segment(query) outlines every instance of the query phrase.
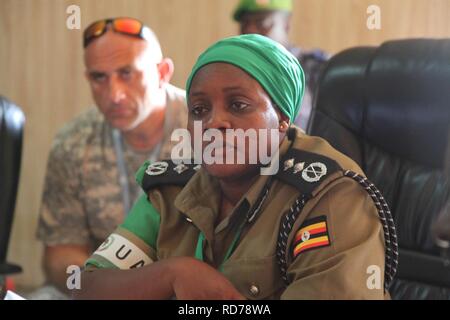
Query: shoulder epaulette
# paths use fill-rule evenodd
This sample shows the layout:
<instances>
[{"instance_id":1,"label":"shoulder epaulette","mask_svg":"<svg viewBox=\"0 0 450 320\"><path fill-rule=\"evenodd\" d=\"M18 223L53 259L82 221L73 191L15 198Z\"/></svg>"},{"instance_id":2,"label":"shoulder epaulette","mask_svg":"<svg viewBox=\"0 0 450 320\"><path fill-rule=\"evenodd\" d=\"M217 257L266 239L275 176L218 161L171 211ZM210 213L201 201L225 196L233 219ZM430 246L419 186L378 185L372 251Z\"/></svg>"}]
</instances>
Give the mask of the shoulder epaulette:
<instances>
[{"instance_id":1,"label":"shoulder epaulette","mask_svg":"<svg viewBox=\"0 0 450 320\"><path fill-rule=\"evenodd\" d=\"M195 173L199 170L201 166L196 164L189 164L190 161L175 163L171 160L164 160L150 163L149 160L141 167L136 175L136 181L140 184L143 191L147 193L151 189L163 185L185 186Z\"/></svg>"},{"instance_id":2,"label":"shoulder epaulette","mask_svg":"<svg viewBox=\"0 0 450 320\"><path fill-rule=\"evenodd\" d=\"M290 148L286 154L280 159L280 166L279 171L276 177L280 180L298 189L301 193L309 195L330 175L342 169L337 162L325 156L300 150L292 148Z\"/></svg>"}]
</instances>

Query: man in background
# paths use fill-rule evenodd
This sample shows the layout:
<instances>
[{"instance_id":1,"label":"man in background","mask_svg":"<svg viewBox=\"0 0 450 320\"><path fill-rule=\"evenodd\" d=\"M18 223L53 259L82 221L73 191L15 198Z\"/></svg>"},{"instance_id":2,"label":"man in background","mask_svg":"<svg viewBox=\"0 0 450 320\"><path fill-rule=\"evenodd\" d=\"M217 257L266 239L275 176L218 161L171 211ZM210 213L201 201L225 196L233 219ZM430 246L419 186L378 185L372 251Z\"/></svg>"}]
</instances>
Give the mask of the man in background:
<instances>
[{"instance_id":1,"label":"man in background","mask_svg":"<svg viewBox=\"0 0 450 320\"><path fill-rule=\"evenodd\" d=\"M123 220L132 205L139 195L139 189L134 180L134 174L144 161L170 157L171 150L174 144L170 141L172 130L186 127L187 113L184 91L169 84L174 71L173 60L163 57L159 42L154 33L139 21L131 18L117 18L94 22L84 32L84 56L86 74L96 106L85 112L63 127L55 138L50 152L37 234L45 246L44 267L48 282L63 292L67 292L66 282L68 275L65 271L69 265L82 266L92 253Z\"/></svg>"},{"instance_id":2,"label":"man in background","mask_svg":"<svg viewBox=\"0 0 450 320\"><path fill-rule=\"evenodd\" d=\"M305 72L306 80L306 86L305 95L301 106L300 113L295 122L299 126L306 131L311 112L313 98L318 82L319 75L324 64L328 58L327 54L320 50L306 51L298 47L292 45L289 40L289 33L291 25L292 0L241 0L235 10L233 15L233 19L240 24L240 34L247 34L254 33L266 36L278 42L287 48L299 61Z\"/></svg>"}]
</instances>

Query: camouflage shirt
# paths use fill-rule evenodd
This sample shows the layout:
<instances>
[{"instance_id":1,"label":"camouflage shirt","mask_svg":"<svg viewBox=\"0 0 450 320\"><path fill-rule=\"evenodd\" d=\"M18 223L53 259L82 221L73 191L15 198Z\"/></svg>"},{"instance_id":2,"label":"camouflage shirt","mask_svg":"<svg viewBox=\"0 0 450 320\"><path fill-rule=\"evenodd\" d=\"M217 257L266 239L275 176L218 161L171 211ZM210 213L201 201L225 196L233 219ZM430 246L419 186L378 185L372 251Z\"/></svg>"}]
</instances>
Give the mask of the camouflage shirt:
<instances>
[{"instance_id":1,"label":"camouflage shirt","mask_svg":"<svg viewBox=\"0 0 450 320\"><path fill-rule=\"evenodd\" d=\"M37 233L38 238L46 245L79 244L87 244L94 248L106 238L123 220L125 216L123 200L123 190L119 182L120 174L117 164L117 159L112 136L112 129L97 108L93 108L82 114L62 128L54 140L49 157ZM168 85L167 92L167 108L164 127L165 132L161 146L157 155L138 153L132 150L126 143L122 143L124 161L127 173L130 198L131 202L138 198L140 191L138 186L135 182L134 174L143 162L151 156L158 158L170 158L171 149L176 142L170 142L171 132L177 128L185 128L187 123L187 110L185 100L185 91Z\"/></svg>"},{"instance_id":2,"label":"camouflage shirt","mask_svg":"<svg viewBox=\"0 0 450 320\"><path fill-rule=\"evenodd\" d=\"M299 61L305 73L306 83L305 93L303 99L298 117L295 121L296 126L297 125L305 131L307 130L307 125L308 125L311 113L314 95L318 85L320 74L325 64L329 57L326 53L320 50L304 51L297 47L290 47L289 50Z\"/></svg>"}]
</instances>

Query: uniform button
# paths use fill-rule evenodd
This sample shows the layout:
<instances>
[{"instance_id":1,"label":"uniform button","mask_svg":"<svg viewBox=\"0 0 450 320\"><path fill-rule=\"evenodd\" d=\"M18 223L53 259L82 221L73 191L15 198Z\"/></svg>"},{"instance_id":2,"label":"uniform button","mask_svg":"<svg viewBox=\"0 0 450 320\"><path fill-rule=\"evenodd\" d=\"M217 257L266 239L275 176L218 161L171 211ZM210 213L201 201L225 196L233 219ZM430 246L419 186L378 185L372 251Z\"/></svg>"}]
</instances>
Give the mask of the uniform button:
<instances>
[{"instance_id":1,"label":"uniform button","mask_svg":"<svg viewBox=\"0 0 450 320\"><path fill-rule=\"evenodd\" d=\"M250 294L255 297L258 296L258 295L260 291L258 287L259 286L253 285L251 285L249 289Z\"/></svg>"}]
</instances>

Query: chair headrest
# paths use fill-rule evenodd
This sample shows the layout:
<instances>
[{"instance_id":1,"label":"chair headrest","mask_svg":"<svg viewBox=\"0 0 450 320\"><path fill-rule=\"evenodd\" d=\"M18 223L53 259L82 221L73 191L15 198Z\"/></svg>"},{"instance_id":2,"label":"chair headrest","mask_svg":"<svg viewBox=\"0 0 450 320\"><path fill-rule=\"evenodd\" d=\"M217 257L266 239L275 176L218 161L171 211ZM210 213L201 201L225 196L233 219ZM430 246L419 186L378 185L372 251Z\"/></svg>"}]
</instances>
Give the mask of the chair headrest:
<instances>
[{"instance_id":1,"label":"chair headrest","mask_svg":"<svg viewBox=\"0 0 450 320\"><path fill-rule=\"evenodd\" d=\"M443 167L448 138L450 122L450 39L410 39L386 42L379 47L363 47L346 50L331 59L323 73L316 104L318 112L322 112L363 138L391 153L414 162L439 168Z\"/></svg>"}]
</instances>

